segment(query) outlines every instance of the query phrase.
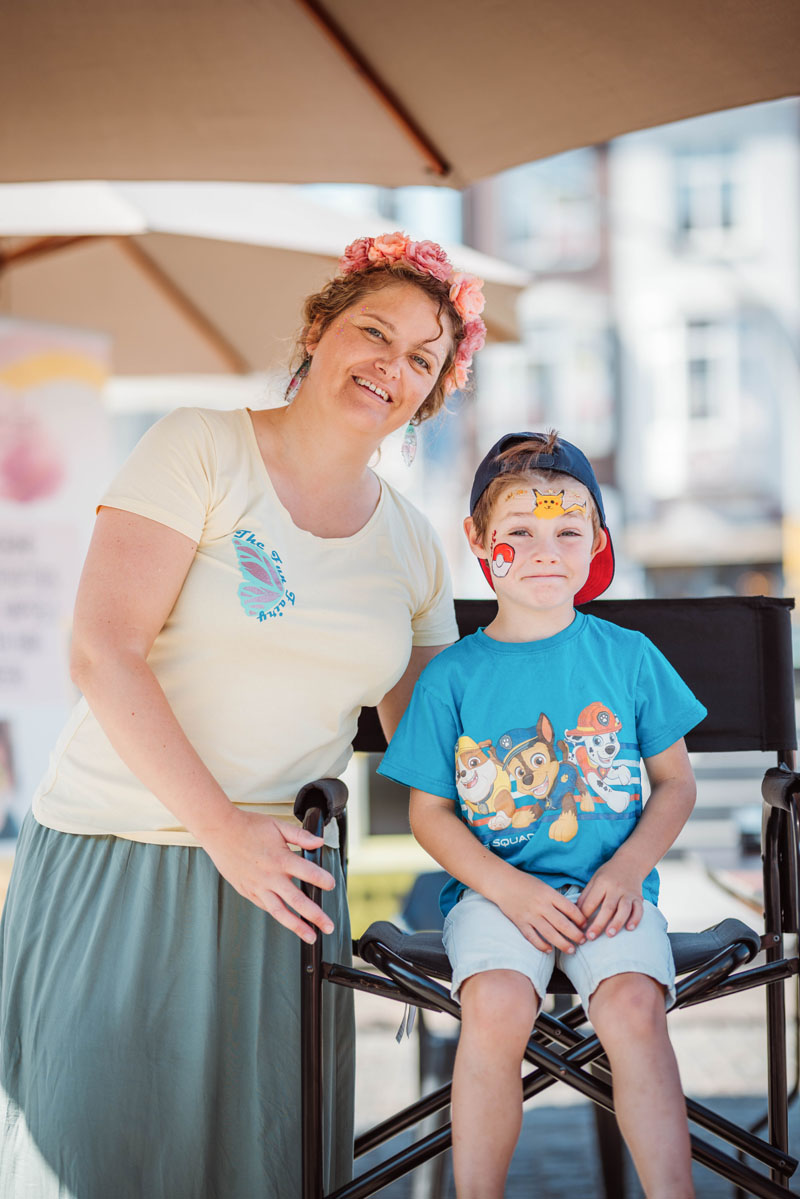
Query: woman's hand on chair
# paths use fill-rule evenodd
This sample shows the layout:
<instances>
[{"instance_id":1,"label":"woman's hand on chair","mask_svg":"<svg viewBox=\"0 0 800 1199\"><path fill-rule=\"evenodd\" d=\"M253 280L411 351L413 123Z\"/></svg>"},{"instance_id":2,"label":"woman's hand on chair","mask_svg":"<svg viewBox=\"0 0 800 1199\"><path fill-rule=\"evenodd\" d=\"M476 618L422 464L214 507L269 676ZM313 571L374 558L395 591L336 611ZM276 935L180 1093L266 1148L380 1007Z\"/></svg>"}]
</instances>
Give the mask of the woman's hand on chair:
<instances>
[{"instance_id":1,"label":"woman's hand on chair","mask_svg":"<svg viewBox=\"0 0 800 1199\"><path fill-rule=\"evenodd\" d=\"M325 933L333 932L333 922L327 914L307 897L294 880L303 881L327 891L334 889L335 881L332 875L290 848L293 844L300 849L315 849L322 846L322 840L298 826L262 814L245 812L233 806L224 825L202 835L200 843L221 874L239 894L264 910L285 927L310 944L316 939L315 926Z\"/></svg>"}]
</instances>

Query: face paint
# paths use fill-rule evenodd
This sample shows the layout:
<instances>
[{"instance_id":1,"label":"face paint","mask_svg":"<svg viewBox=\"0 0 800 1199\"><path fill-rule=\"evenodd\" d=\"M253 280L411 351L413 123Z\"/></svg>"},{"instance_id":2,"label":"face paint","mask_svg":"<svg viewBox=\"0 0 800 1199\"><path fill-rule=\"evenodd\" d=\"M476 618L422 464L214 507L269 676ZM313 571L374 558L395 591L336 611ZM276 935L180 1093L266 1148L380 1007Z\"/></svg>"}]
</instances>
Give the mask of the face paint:
<instances>
[{"instance_id":1,"label":"face paint","mask_svg":"<svg viewBox=\"0 0 800 1199\"><path fill-rule=\"evenodd\" d=\"M501 578L505 577L510 569L515 557L515 551L513 547L507 543L500 543L492 550L492 573L497 577Z\"/></svg>"},{"instance_id":2,"label":"face paint","mask_svg":"<svg viewBox=\"0 0 800 1199\"><path fill-rule=\"evenodd\" d=\"M586 502L577 492L563 490L557 491L540 491L535 488L530 489L521 489L510 492L506 498L505 503L512 502L530 504L530 510L538 519L552 519L574 512L585 514L586 508Z\"/></svg>"},{"instance_id":3,"label":"face paint","mask_svg":"<svg viewBox=\"0 0 800 1199\"><path fill-rule=\"evenodd\" d=\"M353 314L348 314L343 320L336 330L336 335L340 336L346 327L347 324L353 320ZM362 305L360 311L363 315L366 306Z\"/></svg>"},{"instance_id":4,"label":"face paint","mask_svg":"<svg viewBox=\"0 0 800 1199\"><path fill-rule=\"evenodd\" d=\"M534 488L533 493L535 500L534 515L542 519L553 519L574 512L585 514L586 504L580 500L579 494L572 492L567 493L563 489L557 493L553 492L540 492Z\"/></svg>"}]
</instances>

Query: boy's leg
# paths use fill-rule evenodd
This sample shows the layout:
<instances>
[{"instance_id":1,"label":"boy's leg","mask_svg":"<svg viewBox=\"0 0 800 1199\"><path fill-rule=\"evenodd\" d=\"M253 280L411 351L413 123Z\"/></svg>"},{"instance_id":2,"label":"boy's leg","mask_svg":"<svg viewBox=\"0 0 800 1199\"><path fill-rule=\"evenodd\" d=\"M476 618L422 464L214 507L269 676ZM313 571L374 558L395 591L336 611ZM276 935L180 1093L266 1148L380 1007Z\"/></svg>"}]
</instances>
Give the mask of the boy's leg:
<instances>
[{"instance_id":1,"label":"boy's leg","mask_svg":"<svg viewBox=\"0 0 800 1199\"><path fill-rule=\"evenodd\" d=\"M461 987L462 1026L454 1067L452 1094L453 1157L457 1199L502 1199L507 1172L519 1135L522 1117L521 1062L538 1011L539 1001L530 978L511 969L498 969L475 974L464 980Z\"/></svg>"},{"instance_id":2,"label":"boy's leg","mask_svg":"<svg viewBox=\"0 0 800 1199\"><path fill-rule=\"evenodd\" d=\"M458 1199L502 1199L506 1175L521 1126L521 1061L538 1011L539 997L545 994L554 963L554 955L538 951L498 907L476 892L467 891L448 914L443 931L444 942L452 967L453 992L462 1004L462 1027L455 1061L452 1093L454 1170Z\"/></svg>"},{"instance_id":3,"label":"boy's leg","mask_svg":"<svg viewBox=\"0 0 800 1199\"><path fill-rule=\"evenodd\" d=\"M629 1148L647 1199L693 1199L689 1134L685 1103L676 1060L667 1031L664 987L646 974L624 973L600 981L589 1002L589 1017L604 1048L612 1069L615 1106L618 1124Z\"/></svg>"}]
</instances>

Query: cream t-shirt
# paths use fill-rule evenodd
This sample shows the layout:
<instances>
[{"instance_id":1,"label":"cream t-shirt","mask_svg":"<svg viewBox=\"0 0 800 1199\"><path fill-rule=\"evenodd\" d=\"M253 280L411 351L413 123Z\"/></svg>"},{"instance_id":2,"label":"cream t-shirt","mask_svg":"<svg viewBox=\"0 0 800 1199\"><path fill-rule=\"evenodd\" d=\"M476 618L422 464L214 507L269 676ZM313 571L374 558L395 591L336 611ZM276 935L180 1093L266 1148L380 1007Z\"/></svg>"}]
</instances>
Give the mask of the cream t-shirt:
<instances>
[{"instance_id":1,"label":"cream t-shirt","mask_svg":"<svg viewBox=\"0 0 800 1199\"><path fill-rule=\"evenodd\" d=\"M146 434L99 503L151 518L199 542L183 587L148 659L186 735L231 800L249 810L290 817L296 790L314 778L339 776L350 759L360 707L376 705L404 673L412 646L444 645L458 639L449 579L442 547L426 518L382 479L379 504L366 525L352 537L323 539L297 528L272 487L247 409L230 412L184 408L160 420ZM38 822L64 832L115 835L143 842L195 844L193 837L121 761L83 698L79 701L57 743L47 772L32 802Z\"/></svg>"}]
</instances>

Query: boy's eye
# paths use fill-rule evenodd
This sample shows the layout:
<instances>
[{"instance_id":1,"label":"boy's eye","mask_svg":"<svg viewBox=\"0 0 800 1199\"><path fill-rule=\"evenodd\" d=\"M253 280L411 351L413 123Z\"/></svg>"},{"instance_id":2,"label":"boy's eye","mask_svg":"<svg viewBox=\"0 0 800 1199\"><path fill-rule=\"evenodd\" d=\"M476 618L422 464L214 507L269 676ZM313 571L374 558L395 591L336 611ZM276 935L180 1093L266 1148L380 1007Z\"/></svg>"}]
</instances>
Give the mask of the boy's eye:
<instances>
[{"instance_id":1,"label":"boy's eye","mask_svg":"<svg viewBox=\"0 0 800 1199\"><path fill-rule=\"evenodd\" d=\"M529 530L523 528L513 530L507 535L512 537L517 536L530 536Z\"/></svg>"},{"instance_id":2,"label":"boy's eye","mask_svg":"<svg viewBox=\"0 0 800 1199\"><path fill-rule=\"evenodd\" d=\"M580 530L573 528L567 528L560 531L560 536L574 537L578 537L582 536L582 532Z\"/></svg>"}]
</instances>

